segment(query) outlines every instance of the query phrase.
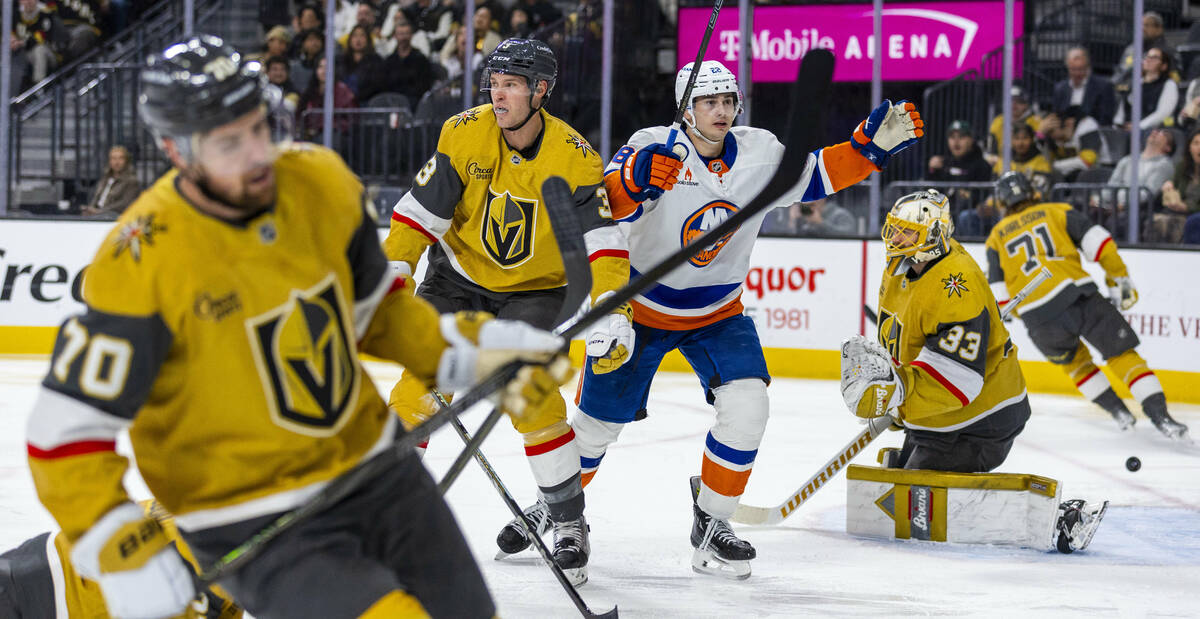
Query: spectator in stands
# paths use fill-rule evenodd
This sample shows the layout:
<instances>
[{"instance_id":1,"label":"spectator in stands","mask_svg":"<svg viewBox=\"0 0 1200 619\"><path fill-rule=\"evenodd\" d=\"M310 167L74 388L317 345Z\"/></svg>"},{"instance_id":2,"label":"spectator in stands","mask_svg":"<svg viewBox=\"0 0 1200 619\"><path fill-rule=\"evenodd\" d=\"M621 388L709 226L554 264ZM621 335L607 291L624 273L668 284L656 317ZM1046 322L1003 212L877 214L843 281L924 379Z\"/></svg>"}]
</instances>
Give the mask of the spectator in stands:
<instances>
[{"instance_id":1,"label":"spectator in stands","mask_svg":"<svg viewBox=\"0 0 1200 619\"><path fill-rule=\"evenodd\" d=\"M1013 84L1010 93L1012 113L1012 125L1014 129L1021 124L1026 124L1035 132L1039 129L1040 118L1036 115L1029 96L1025 88L1018 84ZM989 128L989 143L988 152L994 154L998 154L1002 145L1003 119L1002 113L994 117ZM990 156L988 162L992 162Z\"/></svg>"},{"instance_id":2,"label":"spectator in stands","mask_svg":"<svg viewBox=\"0 0 1200 619\"><path fill-rule=\"evenodd\" d=\"M289 57L295 58L299 56L303 45L303 34L309 31L315 31L324 37L324 14L321 8L316 4L308 3L301 6L293 21L292 31L297 35L293 40L292 47L289 51Z\"/></svg>"},{"instance_id":3,"label":"spectator in stands","mask_svg":"<svg viewBox=\"0 0 1200 619\"><path fill-rule=\"evenodd\" d=\"M440 54L440 62L447 72L447 79L454 80L461 78L465 70L473 71L479 66L484 56L472 48L470 55L470 66L466 67L467 58L466 33L465 28L459 27L452 38L447 41Z\"/></svg>"},{"instance_id":4,"label":"spectator in stands","mask_svg":"<svg viewBox=\"0 0 1200 619\"><path fill-rule=\"evenodd\" d=\"M414 46L431 58L434 52L441 50L453 33L454 15L450 5L440 0L418 0L404 9L410 22L415 25L417 34L414 35Z\"/></svg>"},{"instance_id":5,"label":"spectator in stands","mask_svg":"<svg viewBox=\"0 0 1200 619\"><path fill-rule=\"evenodd\" d=\"M476 51L486 58L502 41L500 34L493 28L493 16L491 8L486 4L476 9L473 21Z\"/></svg>"},{"instance_id":6,"label":"spectator in stands","mask_svg":"<svg viewBox=\"0 0 1200 619\"><path fill-rule=\"evenodd\" d=\"M1183 131L1188 131L1197 125L1197 120L1200 119L1200 77L1190 80L1183 99L1183 104L1182 108L1177 116L1177 124ZM1200 21L1196 23L1200 26Z\"/></svg>"},{"instance_id":7,"label":"spectator in stands","mask_svg":"<svg viewBox=\"0 0 1200 619\"><path fill-rule=\"evenodd\" d=\"M300 92L304 92L312 81L312 77L319 60L324 58L324 36L322 32L317 30L305 30L297 38L300 44L298 52L292 59L290 69L290 76L293 84Z\"/></svg>"},{"instance_id":8,"label":"spectator in stands","mask_svg":"<svg viewBox=\"0 0 1200 619\"><path fill-rule=\"evenodd\" d=\"M1106 127L1112 125L1117 103L1114 89L1110 81L1092 73L1089 54L1086 48L1077 46L1069 49L1065 59L1068 75L1067 79L1057 82L1053 89L1053 112L1061 117L1070 107L1077 106L1085 117L1091 117L1102 126Z\"/></svg>"},{"instance_id":9,"label":"spectator in stands","mask_svg":"<svg viewBox=\"0 0 1200 619\"><path fill-rule=\"evenodd\" d=\"M1154 214L1153 221L1157 240L1178 244L1182 239L1187 220L1193 217L1200 218L1200 127L1189 132L1182 158L1176 166L1173 178L1162 185L1162 202L1163 210Z\"/></svg>"},{"instance_id":10,"label":"spectator in stands","mask_svg":"<svg viewBox=\"0 0 1200 619\"><path fill-rule=\"evenodd\" d=\"M301 96L297 108L298 120L297 125L300 129L302 140L319 141L324 127L323 116L320 112L324 109L324 96L326 77L326 59L322 57L318 60L313 78ZM346 84L338 80L334 87L334 111L356 107L356 101L353 93ZM335 149L351 126L350 117L344 116L334 118Z\"/></svg>"},{"instance_id":11,"label":"spectator in stands","mask_svg":"<svg viewBox=\"0 0 1200 619\"><path fill-rule=\"evenodd\" d=\"M1138 159L1138 170L1139 186L1146 190L1152 201L1157 198L1165 182L1173 177L1175 169L1172 159L1175 147L1173 133L1160 128L1151 131L1147 137L1145 146ZM1108 185L1121 187L1128 184L1129 167L1132 154L1124 157L1118 162L1109 179ZM1122 211L1126 202L1125 192L1119 192L1118 197L1118 209Z\"/></svg>"},{"instance_id":12,"label":"spectator in stands","mask_svg":"<svg viewBox=\"0 0 1200 619\"><path fill-rule=\"evenodd\" d=\"M1042 149L1048 156L1055 173L1069 180L1073 180L1082 170L1090 169L1096 165L1099 159L1099 149L1102 143L1095 120L1084 115L1081 107L1073 104L1060 113L1050 113L1041 121L1038 137Z\"/></svg>"},{"instance_id":13,"label":"spectator in stands","mask_svg":"<svg viewBox=\"0 0 1200 619\"><path fill-rule=\"evenodd\" d=\"M421 97L432 87L434 80L434 72L429 59L412 45L413 27L406 19L397 22L394 29L395 51L384 59L384 91L401 93L408 98L414 112Z\"/></svg>"},{"instance_id":14,"label":"spectator in stands","mask_svg":"<svg viewBox=\"0 0 1200 619\"><path fill-rule=\"evenodd\" d=\"M26 88L43 80L48 74L59 66L60 58L55 50L65 43L65 29L56 14L35 0L20 0L17 15L15 15L10 45L12 62L11 91L13 97Z\"/></svg>"},{"instance_id":15,"label":"spectator in stands","mask_svg":"<svg viewBox=\"0 0 1200 619\"><path fill-rule=\"evenodd\" d=\"M797 204L790 207L789 212L799 216L794 220L796 234L800 236L825 236L852 235L857 232L857 220L851 212L826 197L813 202Z\"/></svg>"},{"instance_id":16,"label":"spectator in stands","mask_svg":"<svg viewBox=\"0 0 1200 619\"><path fill-rule=\"evenodd\" d=\"M110 4L108 0L57 0L55 4L58 15L64 25L67 36L67 47L64 54L66 62L79 58L93 48L101 35L100 25L108 12Z\"/></svg>"},{"instance_id":17,"label":"spectator in stands","mask_svg":"<svg viewBox=\"0 0 1200 619\"><path fill-rule=\"evenodd\" d=\"M286 57L291 46L292 38L291 32L284 26L274 26L268 31L264 40L263 51L257 54L251 55L251 58L259 60L261 62L269 58L277 56L282 57Z\"/></svg>"},{"instance_id":18,"label":"spectator in stands","mask_svg":"<svg viewBox=\"0 0 1200 619\"><path fill-rule=\"evenodd\" d=\"M508 30L507 31L508 36L514 38L528 38L533 29L530 23L530 18L529 13L522 7L518 6L512 8L509 14Z\"/></svg>"},{"instance_id":19,"label":"spectator in stands","mask_svg":"<svg viewBox=\"0 0 1200 619\"><path fill-rule=\"evenodd\" d=\"M265 60L264 65L269 82L279 88L283 95L283 104L288 111L294 114L297 108L300 95L290 80L290 62L284 56L271 56Z\"/></svg>"},{"instance_id":20,"label":"spectator in stands","mask_svg":"<svg viewBox=\"0 0 1200 619\"><path fill-rule=\"evenodd\" d=\"M338 56L337 77L349 87L354 94L357 101L364 102L373 95L383 90L384 73L383 62L375 51L371 35L367 26L358 23L350 32L347 39L347 50Z\"/></svg>"},{"instance_id":21,"label":"spectator in stands","mask_svg":"<svg viewBox=\"0 0 1200 619\"><path fill-rule=\"evenodd\" d=\"M136 176L129 150L120 145L111 147L108 157L108 167L95 187L89 204L82 209L82 214L88 216L105 216L114 218L121 213L137 198L141 191L141 187Z\"/></svg>"},{"instance_id":22,"label":"spectator in stands","mask_svg":"<svg viewBox=\"0 0 1200 619\"><path fill-rule=\"evenodd\" d=\"M340 46L344 48L346 36L355 25L361 23L362 14L361 7L366 4L370 8L368 2L361 2L357 3L346 0L335 0L334 27L334 37L338 41ZM320 3L323 7L324 2Z\"/></svg>"},{"instance_id":23,"label":"spectator in stands","mask_svg":"<svg viewBox=\"0 0 1200 619\"><path fill-rule=\"evenodd\" d=\"M1178 53L1168 44L1164 32L1164 23L1162 17L1158 12L1144 12L1142 23L1143 35L1143 43L1142 56L1153 47L1161 48L1173 61L1170 66L1174 68L1180 65ZM1121 58L1114 71L1113 84L1118 92L1129 92L1134 60L1138 57L1131 42L1122 53Z\"/></svg>"},{"instance_id":24,"label":"spectator in stands","mask_svg":"<svg viewBox=\"0 0 1200 619\"><path fill-rule=\"evenodd\" d=\"M992 180L992 171L975 139L972 129L967 121L957 120L949 125L947 136L947 155L934 155L929 162L927 180L952 183L983 182ZM995 216L994 209L983 201L983 192L962 187L945 187L943 193L952 200L952 210L959 211L959 221L966 213L975 213L969 220L972 226L969 236L984 236L979 222L992 220Z\"/></svg>"},{"instance_id":25,"label":"spectator in stands","mask_svg":"<svg viewBox=\"0 0 1200 619\"><path fill-rule=\"evenodd\" d=\"M519 0L518 4L528 13L530 27L535 30L545 27L556 22L562 18L562 12L546 0Z\"/></svg>"},{"instance_id":26,"label":"spectator in stands","mask_svg":"<svg viewBox=\"0 0 1200 619\"><path fill-rule=\"evenodd\" d=\"M1150 47L1142 59L1142 71L1143 77L1141 102L1142 114L1138 127L1144 130L1175 123L1173 117L1179 98L1178 84L1170 77L1171 66L1171 56L1162 46ZM1127 130L1132 128L1132 110L1130 98L1131 92L1125 94L1113 121Z\"/></svg>"},{"instance_id":27,"label":"spectator in stands","mask_svg":"<svg viewBox=\"0 0 1200 619\"><path fill-rule=\"evenodd\" d=\"M1032 179L1033 173L1050 174L1053 170L1049 161L1036 147L1034 130L1027 124L1016 124L1012 131L1012 140L1011 169L1021 172ZM1003 172L1003 160L998 158L993 167L993 172L998 178Z\"/></svg>"},{"instance_id":28,"label":"spectator in stands","mask_svg":"<svg viewBox=\"0 0 1200 619\"><path fill-rule=\"evenodd\" d=\"M372 42L379 32L377 12L374 6L367 2L360 2L355 10L356 20L345 33L337 37L339 49L344 50L347 48L350 34L356 27L363 27L370 36Z\"/></svg>"}]
</instances>

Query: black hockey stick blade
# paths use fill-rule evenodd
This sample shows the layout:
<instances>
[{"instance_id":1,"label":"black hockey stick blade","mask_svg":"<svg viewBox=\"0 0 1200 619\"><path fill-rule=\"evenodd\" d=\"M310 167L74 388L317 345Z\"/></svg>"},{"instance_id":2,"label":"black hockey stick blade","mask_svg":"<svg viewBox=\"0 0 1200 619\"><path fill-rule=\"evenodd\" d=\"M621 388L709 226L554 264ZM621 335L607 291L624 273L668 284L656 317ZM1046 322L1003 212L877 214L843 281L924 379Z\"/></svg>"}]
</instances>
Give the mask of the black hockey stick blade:
<instances>
[{"instance_id":1,"label":"black hockey stick blade","mask_svg":"<svg viewBox=\"0 0 1200 619\"><path fill-rule=\"evenodd\" d=\"M776 201L796 183L810 152L817 148L826 106L830 97L834 57L827 50L817 49L806 53L791 92L791 103L784 155L769 182L749 204L591 309L560 333L565 340L564 351L569 350L569 341L598 319L653 286L656 281L729 233L733 232L747 219ZM299 522L331 506L393 466L399 457L462 412L501 388L514 378L522 365L518 360L501 367L456 398L453 403L401 437L391 449L384 450L333 481L303 505L282 515L242 544L230 551L203 573L199 579L202 584L211 583L253 560L269 542Z\"/></svg>"},{"instance_id":2,"label":"black hockey stick blade","mask_svg":"<svg viewBox=\"0 0 1200 619\"><path fill-rule=\"evenodd\" d=\"M543 200L559 250L564 267L567 283L565 296L555 322L561 323L573 316L581 307L584 301L590 294L592 286L591 272L583 231L575 212L576 206L569 184L561 177L552 176L543 183ZM444 494L454 482L472 456L504 414L497 406L491 412L474 436L468 442L438 484L439 493ZM566 344L569 348L569 337Z\"/></svg>"},{"instance_id":3,"label":"black hockey stick blade","mask_svg":"<svg viewBox=\"0 0 1200 619\"><path fill-rule=\"evenodd\" d=\"M863 311L866 317L870 320L872 324L878 326L879 322L878 315L869 305L863 304Z\"/></svg>"}]
</instances>

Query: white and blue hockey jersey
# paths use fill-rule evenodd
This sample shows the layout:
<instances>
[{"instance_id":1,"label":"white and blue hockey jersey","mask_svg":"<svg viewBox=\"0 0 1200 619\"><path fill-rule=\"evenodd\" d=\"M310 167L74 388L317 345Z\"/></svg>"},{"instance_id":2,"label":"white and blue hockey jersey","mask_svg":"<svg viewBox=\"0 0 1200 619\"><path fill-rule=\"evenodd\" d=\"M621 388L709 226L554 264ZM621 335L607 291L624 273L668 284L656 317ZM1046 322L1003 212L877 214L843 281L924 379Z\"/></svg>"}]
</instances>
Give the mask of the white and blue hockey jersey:
<instances>
[{"instance_id":1,"label":"white and blue hockey jersey","mask_svg":"<svg viewBox=\"0 0 1200 619\"><path fill-rule=\"evenodd\" d=\"M651 143L666 143L669 127L653 127L637 131L616 154L605 170L605 181L614 220L620 222L629 240L631 279L648 270L736 212L753 199L773 175L785 149L771 132L754 127L734 127L726 136L721 157L710 159L700 156L685 138L681 143L689 149L676 185L656 200L636 201L637 188L625 186L620 166L639 149ZM656 328L678 330L698 328L743 312L740 298L743 281L747 275L752 247L768 209L762 210L734 232L718 240L633 300L635 322ZM862 180L878 168L855 151L849 141L817 150L809 155L804 171L796 170L797 184L769 208L818 200Z\"/></svg>"}]
</instances>

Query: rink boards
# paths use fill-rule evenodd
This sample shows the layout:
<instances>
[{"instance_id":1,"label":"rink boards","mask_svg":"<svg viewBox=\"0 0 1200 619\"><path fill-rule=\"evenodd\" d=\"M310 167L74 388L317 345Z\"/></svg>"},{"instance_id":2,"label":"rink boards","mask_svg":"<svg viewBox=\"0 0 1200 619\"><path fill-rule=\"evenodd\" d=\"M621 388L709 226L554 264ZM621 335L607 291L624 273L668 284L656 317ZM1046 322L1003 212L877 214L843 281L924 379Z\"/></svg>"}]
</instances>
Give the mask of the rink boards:
<instances>
[{"instance_id":1,"label":"rink boards","mask_svg":"<svg viewBox=\"0 0 1200 619\"><path fill-rule=\"evenodd\" d=\"M756 245L741 299L755 320L773 376L838 378L838 348L845 337L873 329L862 310L864 303L874 309L883 263L882 244L878 241L762 238ZM82 309L78 296L79 275L112 225L108 222L39 221L9 221L0 222L0 354L49 354L57 327L65 317ZM1122 253L1140 293L1140 302L1124 315L1142 340L1139 350L1157 372L1170 400L1200 402L1200 257L1200 251L1122 249ZM1073 385L1063 372L1047 363L1028 339L1020 322L1009 323L1031 391L1073 392ZM664 369L683 371L688 369L681 356L673 354L664 362ZM965 247L984 265L984 245L969 242ZM1103 289L1103 272L1097 265L1084 264Z\"/></svg>"}]
</instances>

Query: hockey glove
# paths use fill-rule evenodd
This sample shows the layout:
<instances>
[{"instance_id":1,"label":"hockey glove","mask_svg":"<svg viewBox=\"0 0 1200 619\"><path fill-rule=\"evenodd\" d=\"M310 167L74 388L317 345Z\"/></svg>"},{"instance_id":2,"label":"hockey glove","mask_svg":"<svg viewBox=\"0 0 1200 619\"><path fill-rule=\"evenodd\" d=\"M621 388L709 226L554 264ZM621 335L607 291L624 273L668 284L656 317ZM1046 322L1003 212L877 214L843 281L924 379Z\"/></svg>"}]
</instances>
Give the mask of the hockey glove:
<instances>
[{"instance_id":1,"label":"hockey glove","mask_svg":"<svg viewBox=\"0 0 1200 619\"><path fill-rule=\"evenodd\" d=\"M624 162L621 173L625 188L634 199L639 201L650 200L657 200L665 191L669 191L677 181L678 175L683 166L682 160L667 145L660 143L652 143L637 151Z\"/></svg>"},{"instance_id":2,"label":"hockey glove","mask_svg":"<svg viewBox=\"0 0 1200 619\"><path fill-rule=\"evenodd\" d=\"M459 312L441 316L440 328L442 335L451 345L442 352L437 374L438 387L445 392L452 392L470 387L502 366L517 360L545 366L523 368L516 379L496 395L499 403L510 415L519 416L526 408L535 408L559 386L569 381L571 377L569 361L558 352L564 344L560 337L518 321L492 319L490 314L482 312Z\"/></svg>"},{"instance_id":3,"label":"hockey glove","mask_svg":"<svg viewBox=\"0 0 1200 619\"><path fill-rule=\"evenodd\" d=\"M893 105L890 100L883 100L853 132L851 143L856 150L881 170L885 168L891 156L914 144L923 134L923 121L914 104L903 100Z\"/></svg>"},{"instance_id":4,"label":"hockey glove","mask_svg":"<svg viewBox=\"0 0 1200 619\"><path fill-rule=\"evenodd\" d=\"M863 419L868 419L887 414L904 401L904 387L892 364L890 355L874 340L856 335L843 342L841 349L841 389L844 400L850 412Z\"/></svg>"},{"instance_id":5,"label":"hockey glove","mask_svg":"<svg viewBox=\"0 0 1200 619\"><path fill-rule=\"evenodd\" d=\"M1124 277L1106 278L1106 283L1109 288L1109 297L1113 304L1117 306L1122 310L1128 310L1138 301L1139 297L1130 277Z\"/></svg>"},{"instance_id":6,"label":"hockey glove","mask_svg":"<svg viewBox=\"0 0 1200 619\"><path fill-rule=\"evenodd\" d=\"M596 374L606 374L619 368L632 356L635 340L635 334L632 323L633 311L630 303L625 303L609 314L601 318L591 326L586 337L586 355L591 359L591 369ZM600 303L614 292L610 291L598 297L595 303Z\"/></svg>"},{"instance_id":7,"label":"hockey glove","mask_svg":"<svg viewBox=\"0 0 1200 619\"><path fill-rule=\"evenodd\" d=\"M184 613L196 595L192 571L172 544L158 521L144 515L143 510L133 503L123 503L107 513L73 545L71 558L80 575L98 582L111 616L131 619L174 616Z\"/></svg>"}]
</instances>

